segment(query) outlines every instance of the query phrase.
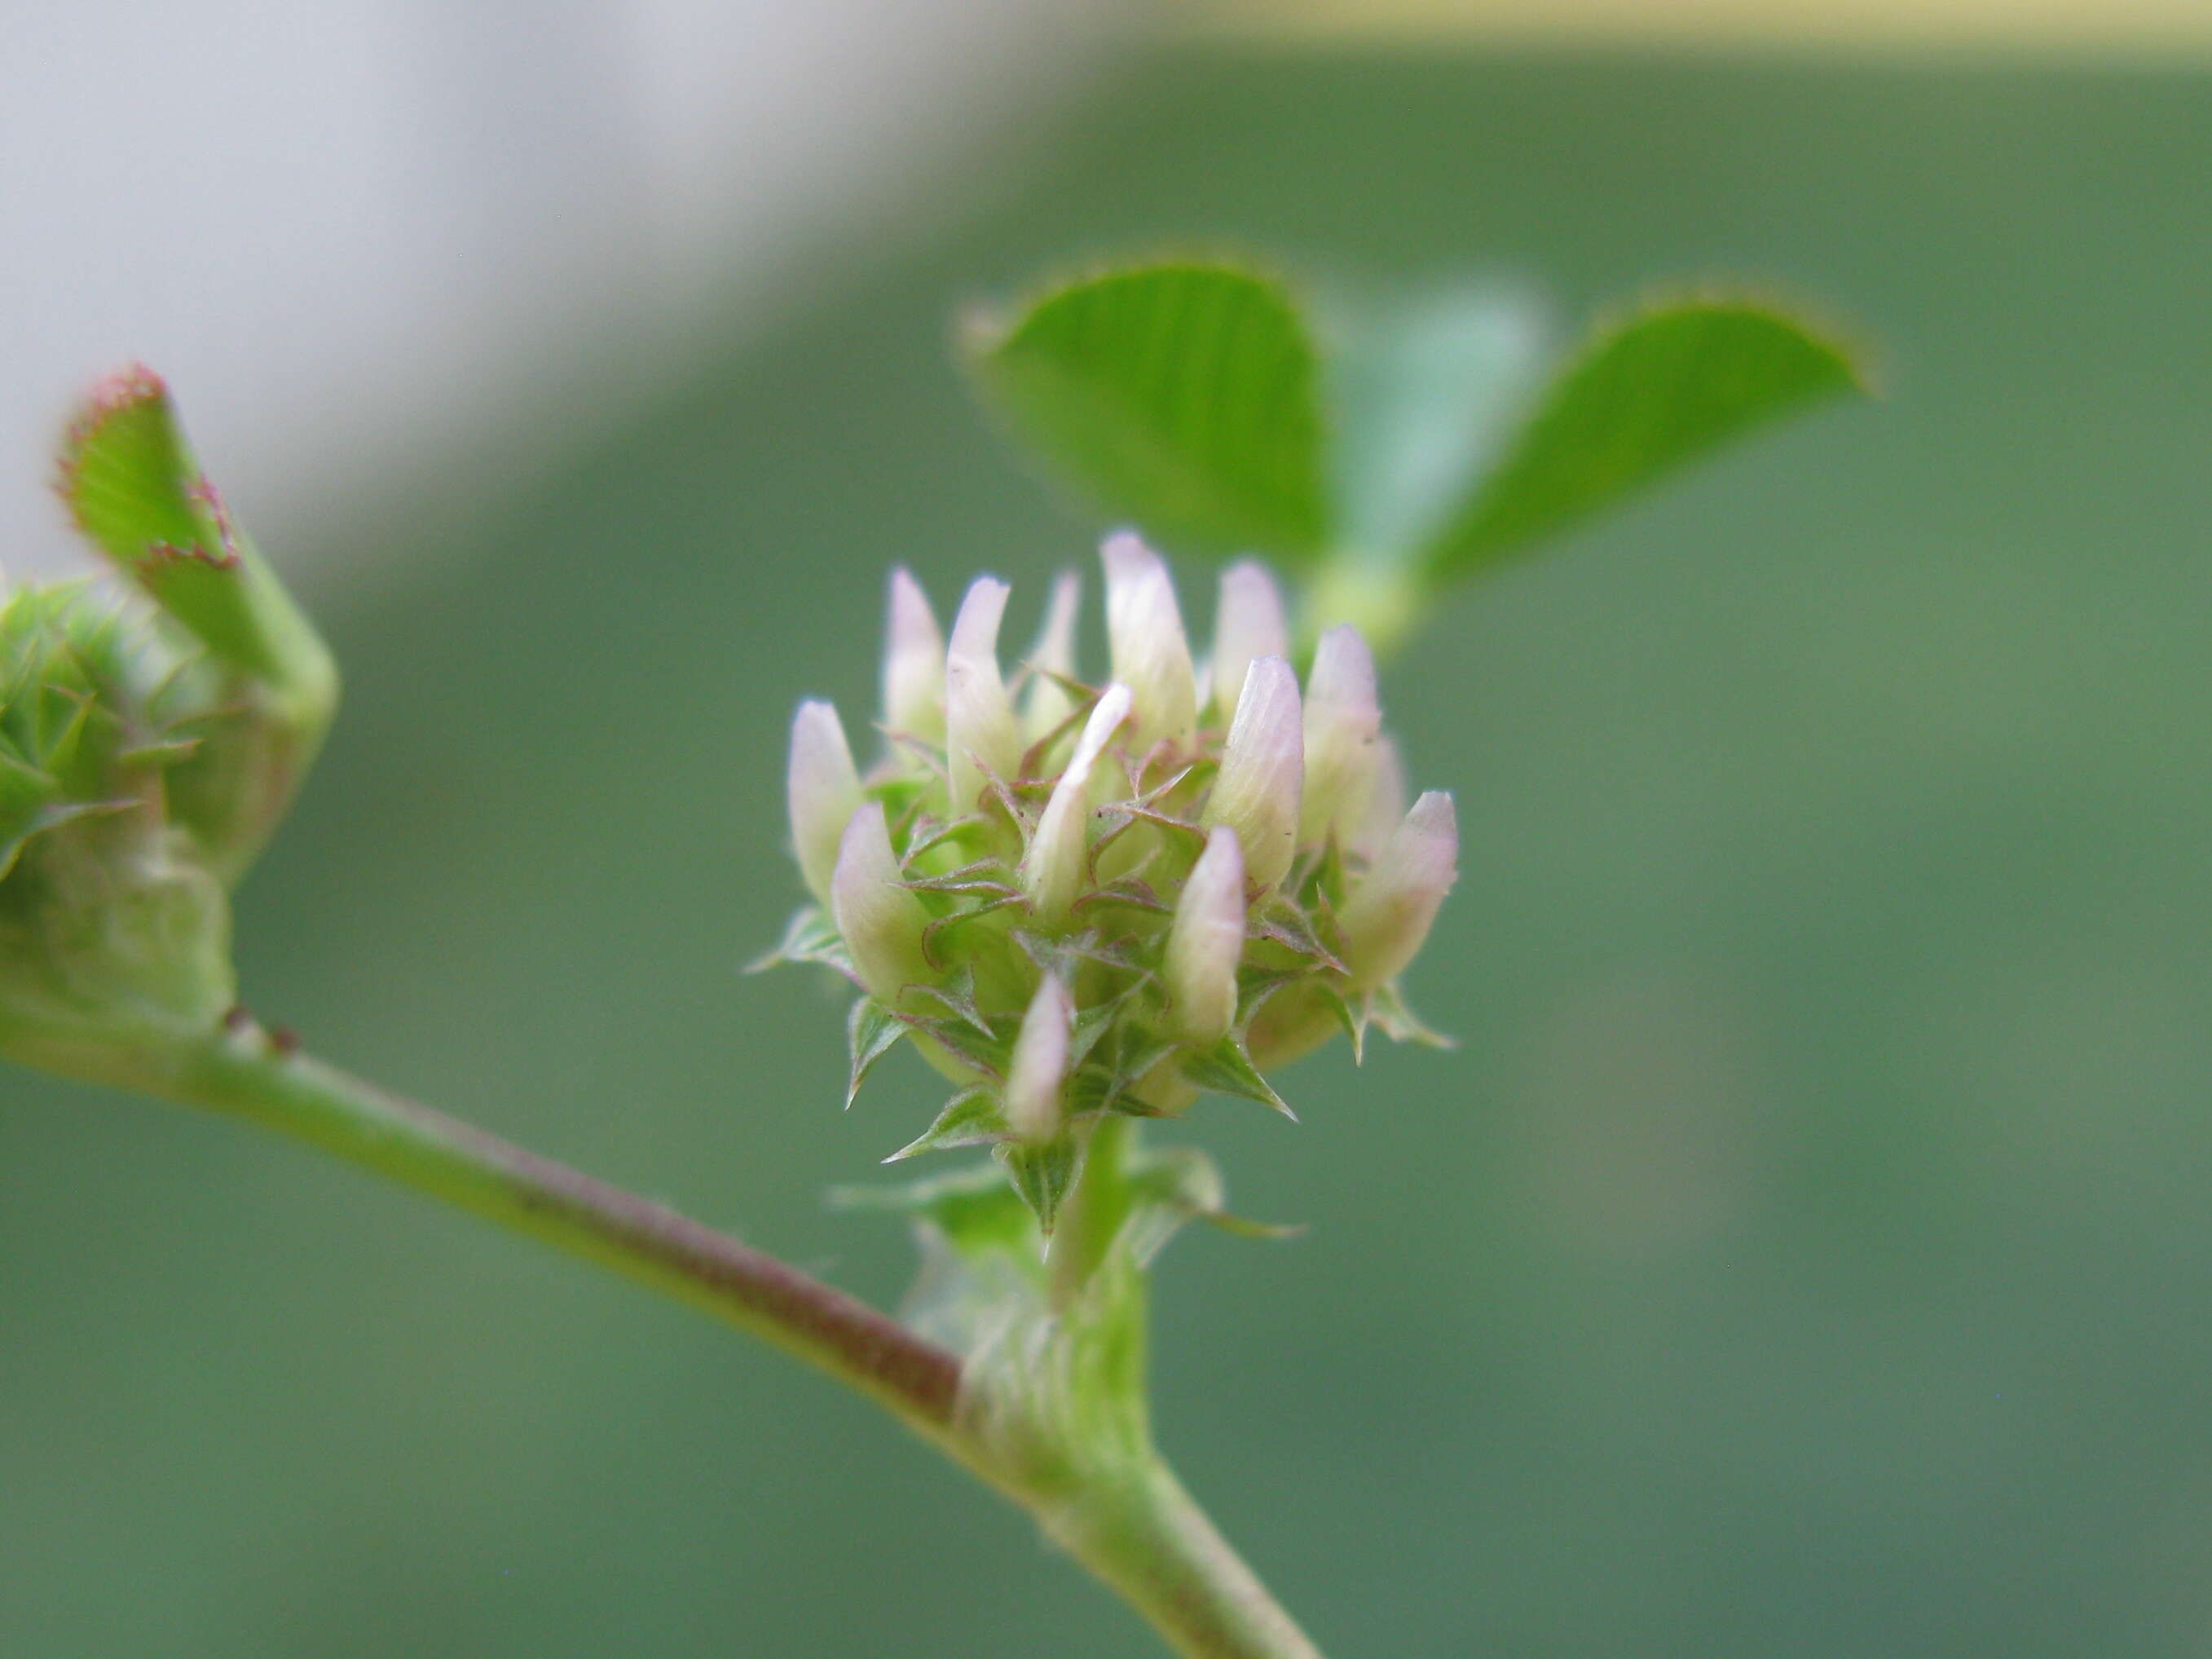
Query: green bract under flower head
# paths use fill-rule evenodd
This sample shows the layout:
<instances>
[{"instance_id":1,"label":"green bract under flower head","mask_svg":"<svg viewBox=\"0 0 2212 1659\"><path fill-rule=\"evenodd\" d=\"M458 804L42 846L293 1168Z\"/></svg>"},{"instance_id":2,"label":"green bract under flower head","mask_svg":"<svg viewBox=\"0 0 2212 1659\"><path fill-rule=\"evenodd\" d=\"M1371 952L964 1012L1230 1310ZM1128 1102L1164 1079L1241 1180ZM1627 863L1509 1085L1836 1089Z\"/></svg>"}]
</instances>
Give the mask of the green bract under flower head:
<instances>
[{"instance_id":1,"label":"green bract under flower head","mask_svg":"<svg viewBox=\"0 0 2212 1659\"><path fill-rule=\"evenodd\" d=\"M58 488L77 525L112 562L123 582L77 581L18 589L0 600L0 1049L35 1064L87 1076L124 1075L165 1040L206 1032L233 1005L228 894L282 817L335 708L336 675L320 641L236 528L185 447L165 386L142 369L104 383L69 430Z\"/></svg>"},{"instance_id":2,"label":"green bract under flower head","mask_svg":"<svg viewBox=\"0 0 2212 1659\"><path fill-rule=\"evenodd\" d=\"M901 1152L991 1146L1048 1231L1096 1125L1110 1115L1174 1116L1207 1091L1243 1096L1288 1112L1266 1074L1344 1030L1358 1044L1370 1022L1397 1037L1426 1036L1404 1011L1395 981L1420 946L1454 876L1458 839L1450 796L1431 792L1407 806L1395 748L1381 731L1372 656L1352 628L1323 635L1302 691L1275 583L1250 562L1224 572L1212 659L1195 664L1165 563L1133 534L1103 544L1110 673L1101 685L1080 678L1074 657L1077 579L1055 585L1037 641L1007 675L999 647L1007 586L988 577L971 585L947 638L911 576L894 572L883 678L883 752L864 774L830 704L803 703L793 724L787 794L794 853L813 896L771 960L823 961L848 975L864 992L852 1015L852 1089L892 1045L908 1039L957 1090L934 1123Z\"/></svg>"}]
</instances>

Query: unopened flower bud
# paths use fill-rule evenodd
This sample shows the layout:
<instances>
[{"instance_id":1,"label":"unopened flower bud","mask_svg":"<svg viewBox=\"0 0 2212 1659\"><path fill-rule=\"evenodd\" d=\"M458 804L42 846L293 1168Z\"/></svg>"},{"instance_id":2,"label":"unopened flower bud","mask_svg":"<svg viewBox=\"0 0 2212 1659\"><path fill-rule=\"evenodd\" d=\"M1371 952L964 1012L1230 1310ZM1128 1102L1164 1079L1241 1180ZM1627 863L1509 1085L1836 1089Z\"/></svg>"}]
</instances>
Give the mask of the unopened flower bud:
<instances>
[{"instance_id":1,"label":"unopened flower bud","mask_svg":"<svg viewBox=\"0 0 2212 1659\"><path fill-rule=\"evenodd\" d=\"M67 431L56 486L75 524L106 556L120 582L64 582L14 592L0 605L0 1053L77 1076L125 1079L170 1043L208 1036L234 1001L228 896L283 817L327 729L339 690L333 659L192 459L166 386L137 368L103 382Z\"/></svg>"},{"instance_id":2,"label":"unopened flower bud","mask_svg":"<svg viewBox=\"0 0 2212 1659\"><path fill-rule=\"evenodd\" d=\"M1269 655L1250 663L1227 737L1219 770L1204 819L1208 825L1224 824L1236 832L1246 878L1263 890L1273 887L1288 871L1297 851L1305 769L1299 692L1294 672L1284 659Z\"/></svg>"},{"instance_id":3,"label":"unopened flower bud","mask_svg":"<svg viewBox=\"0 0 2212 1659\"><path fill-rule=\"evenodd\" d=\"M1324 841L1333 829L1343 839L1363 823L1374 780L1380 724L1375 665L1367 644L1357 629L1346 624L1329 629L1321 639L1308 678L1304 718L1306 782L1300 838L1310 844Z\"/></svg>"},{"instance_id":4,"label":"unopened flower bud","mask_svg":"<svg viewBox=\"0 0 2212 1659\"><path fill-rule=\"evenodd\" d=\"M997 638L1009 590L1006 583L986 576L971 584L957 617L945 662L946 738L954 808L962 813L973 809L993 777L1011 782L1018 772L1024 745L996 655Z\"/></svg>"},{"instance_id":5,"label":"unopened flower bud","mask_svg":"<svg viewBox=\"0 0 2212 1659\"><path fill-rule=\"evenodd\" d=\"M1214 708L1218 716L1233 712L1244 684L1246 672L1253 659L1266 656L1289 657L1290 647L1283 601L1274 580L1258 562L1245 560L1229 566L1221 575L1212 651L1209 671Z\"/></svg>"},{"instance_id":6,"label":"unopened flower bud","mask_svg":"<svg viewBox=\"0 0 2212 1659\"><path fill-rule=\"evenodd\" d=\"M145 689L168 674L191 685L189 665L134 607L86 583L18 590L0 611L0 642L8 702L0 731L0 1046L16 1059L95 1077L104 1047L160 1033L191 1035L210 1030L234 999L226 895L197 836L167 811L166 792L194 746L162 740Z\"/></svg>"},{"instance_id":7,"label":"unopened flower bud","mask_svg":"<svg viewBox=\"0 0 2212 1659\"><path fill-rule=\"evenodd\" d=\"M1386 734L1376 741L1374 775L1365 811L1349 841L1352 849L1371 859L1395 833L1407 809L1407 788L1402 757L1395 741Z\"/></svg>"},{"instance_id":8,"label":"unopened flower bud","mask_svg":"<svg viewBox=\"0 0 2212 1659\"><path fill-rule=\"evenodd\" d=\"M916 580L903 566L893 569L890 579L888 616L882 671L883 720L886 728L931 744L942 743L945 730L945 644L929 601Z\"/></svg>"},{"instance_id":9,"label":"unopened flower bud","mask_svg":"<svg viewBox=\"0 0 2212 1659\"><path fill-rule=\"evenodd\" d=\"M1376 857L1371 867L1349 896L1339 919L1344 942L1342 955L1352 972L1353 989L1367 989L1390 981L1408 964L1424 943L1443 898L1455 879L1458 839L1453 799L1447 792L1424 793Z\"/></svg>"},{"instance_id":10,"label":"unopened flower bud","mask_svg":"<svg viewBox=\"0 0 2212 1659\"><path fill-rule=\"evenodd\" d=\"M1023 697L1020 713L1024 739L1033 744L1053 732L1073 713L1077 704L1055 678L1074 678L1075 633L1080 596L1080 579L1070 571L1055 579L1041 630L1027 659L1032 672Z\"/></svg>"},{"instance_id":11,"label":"unopened flower bud","mask_svg":"<svg viewBox=\"0 0 2212 1659\"><path fill-rule=\"evenodd\" d=\"M1133 699L1127 685L1111 684L1091 712L1068 764L1054 787L1034 833L1023 864L1022 878L1035 915L1054 921L1066 915L1080 889L1087 852L1085 826L1090 815L1089 786L1096 763L1114 732L1129 715Z\"/></svg>"},{"instance_id":12,"label":"unopened flower bud","mask_svg":"<svg viewBox=\"0 0 2212 1659\"><path fill-rule=\"evenodd\" d=\"M1108 623L1113 678L1132 688L1135 744L1141 749L1163 740L1187 744L1194 730L1197 697L1194 668L1170 577L1162 559L1134 533L1124 532L1108 538L1101 550L1106 578Z\"/></svg>"},{"instance_id":13,"label":"unopened flower bud","mask_svg":"<svg viewBox=\"0 0 2212 1659\"><path fill-rule=\"evenodd\" d=\"M881 1002L896 1006L903 987L930 976L921 941L930 916L915 893L902 885L902 872L891 844L883 805L869 801L854 811L843 833L832 877L830 902L834 920L863 985Z\"/></svg>"},{"instance_id":14,"label":"unopened flower bud","mask_svg":"<svg viewBox=\"0 0 2212 1659\"><path fill-rule=\"evenodd\" d=\"M808 887L821 904L830 903L831 880L845 829L863 800L861 786L843 727L832 703L810 700L802 703L793 720L787 769L787 805L793 849Z\"/></svg>"},{"instance_id":15,"label":"unopened flower bud","mask_svg":"<svg viewBox=\"0 0 2212 1659\"><path fill-rule=\"evenodd\" d=\"M1231 1030L1237 1008L1237 969L1245 947L1245 869L1236 831L1224 824L1213 829L1180 895L1164 953L1164 971L1176 1035L1199 1045L1216 1042Z\"/></svg>"},{"instance_id":16,"label":"unopened flower bud","mask_svg":"<svg viewBox=\"0 0 2212 1659\"><path fill-rule=\"evenodd\" d=\"M1060 1133L1065 1119L1062 1091L1067 1070L1073 1011L1068 992L1057 975L1047 972L1025 1011L1009 1060L1004 1091L1004 1112L1007 1126L1018 1139L1034 1143L1050 1139Z\"/></svg>"}]
</instances>

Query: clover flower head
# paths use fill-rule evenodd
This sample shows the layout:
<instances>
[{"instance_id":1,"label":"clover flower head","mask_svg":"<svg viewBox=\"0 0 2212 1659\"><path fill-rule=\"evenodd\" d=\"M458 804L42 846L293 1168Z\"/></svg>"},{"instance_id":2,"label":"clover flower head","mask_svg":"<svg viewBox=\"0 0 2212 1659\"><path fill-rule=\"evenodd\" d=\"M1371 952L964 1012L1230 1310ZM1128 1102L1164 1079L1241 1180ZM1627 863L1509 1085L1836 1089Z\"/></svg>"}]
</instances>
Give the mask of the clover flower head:
<instances>
[{"instance_id":1,"label":"clover flower head","mask_svg":"<svg viewBox=\"0 0 2212 1659\"><path fill-rule=\"evenodd\" d=\"M1006 672L1000 641L1010 589L989 576L970 586L947 635L909 573L893 573L882 684L881 750L864 773L830 703L805 702L793 720L787 777L793 848L815 903L799 914L771 961L809 960L833 965L856 983L849 1096L884 1052L908 1040L956 1089L931 1127L892 1157L961 1146L991 1146L1048 1232L1094 1127L1109 1115L1176 1116L1209 1091L1288 1109L1266 1076L1343 1030L1358 1048L1370 1023L1400 1038L1429 1036L1405 1010L1395 982L1418 951L1455 875L1457 833L1450 796L1431 792L1407 807L1398 752L1382 732L1372 653L1351 627L1324 634L1301 690L1276 584L1249 560L1223 572L1211 659L1195 663L1166 563L1133 533L1103 544L1109 674L1102 684L1082 679L1074 652L1079 580L1056 582L1035 646Z\"/></svg>"}]
</instances>

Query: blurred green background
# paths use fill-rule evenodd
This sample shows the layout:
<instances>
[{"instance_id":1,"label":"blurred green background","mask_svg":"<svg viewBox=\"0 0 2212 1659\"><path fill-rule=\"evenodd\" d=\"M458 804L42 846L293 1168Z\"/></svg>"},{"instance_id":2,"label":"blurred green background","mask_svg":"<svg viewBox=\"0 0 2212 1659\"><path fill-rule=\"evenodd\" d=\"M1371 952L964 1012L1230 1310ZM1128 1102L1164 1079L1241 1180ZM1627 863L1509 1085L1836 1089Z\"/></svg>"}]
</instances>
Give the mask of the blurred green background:
<instances>
[{"instance_id":1,"label":"blurred green background","mask_svg":"<svg viewBox=\"0 0 2212 1659\"><path fill-rule=\"evenodd\" d=\"M299 817L243 896L240 950L253 1005L331 1058L690 1209L884 1300L909 1267L897 1228L820 1203L917 1127L935 1094L908 1056L842 1115L840 1005L802 975L740 981L797 892L780 852L783 725L803 692L869 707L883 568L908 560L945 606L978 568L1012 577L1030 604L1088 537L994 446L947 362L950 307L1091 252L1227 240L1331 279L1504 272L1543 281L1569 319L1654 276L1737 272L1819 295L1885 343L1892 394L1770 438L1453 604L1388 674L1385 699L1419 783L1457 791L1466 872L1411 989L1462 1051L1320 1056L1290 1076L1301 1126L1221 1102L1176 1131L1215 1148L1246 1212L1312 1224L1292 1244L1181 1240L1161 1274L1156 1368L1164 1445L1328 1652L1352 1656L2198 1655L2212 1642L2212 871L2210 330L2212 78L2180 70L1910 67L1626 58L1157 51L1002 161L1014 182L987 207L893 240L767 335L738 331L646 414L491 495L458 479L324 527L325 570L433 538L434 553L322 600L351 701ZM0 1654L46 1659L394 1656L1145 1655L1152 1638L1006 1509L866 1409L765 1350L581 1268L246 1131L11 1073L0 1104Z\"/></svg>"}]
</instances>

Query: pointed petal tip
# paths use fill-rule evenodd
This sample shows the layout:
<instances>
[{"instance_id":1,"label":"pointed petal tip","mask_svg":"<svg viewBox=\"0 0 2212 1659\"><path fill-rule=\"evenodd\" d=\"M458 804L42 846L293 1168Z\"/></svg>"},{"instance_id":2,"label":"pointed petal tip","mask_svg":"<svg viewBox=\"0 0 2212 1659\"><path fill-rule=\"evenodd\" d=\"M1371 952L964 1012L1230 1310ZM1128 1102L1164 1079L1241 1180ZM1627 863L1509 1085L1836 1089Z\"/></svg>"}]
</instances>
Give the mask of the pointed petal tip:
<instances>
[{"instance_id":1,"label":"pointed petal tip","mask_svg":"<svg viewBox=\"0 0 2212 1659\"><path fill-rule=\"evenodd\" d=\"M952 651L995 652L999 629L1011 587L1006 581L987 574L976 577L965 590L955 622L951 637Z\"/></svg>"},{"instance_id":2,"label":"pointed petal tip","mask_svg":"<svg viewBox=\"0 0 2212 1659\"><path fill-rule=\"evenodd\" d=\"M1266 888L1280 880L1295 858L1306 778L1305 726L1296 675L1285 658L1265 655L1253 660L1245 676L1224 745L1220 769L1206 809L1206 823L1228 824L1237 831L1249 878Z\"/></svg>"},{"instance_id":3,"label":"pointed petal tip","mask_svg":"<svg viewBox=\"0 0 2212 1659\"><path fill-rule=\"evenodd\" d=\"M838 877L844 879L849 868L856 880L865 866L869 874L879 874L886 864L896 871L896 860L890 849L887 815L881 801L864 801L849 814L840 836L836 863Z\"/></svg>"},{"instance_id":4,"label":"pointed petal tip","mask_svg":"<svg viewBox=\"0 0 2212 1659\"><path fill-rule=\"evenodd\" d=\"M1206 844L1185 882L1181 903L1210 908L1219 920L1232 920L1240 939L1243 925L1247 862L1237 829L1226 823L1208 828Z\"/></svg>"},{"instance_id":5,"label":"pointed petal tip","mask_svg":"<svg viewBox=\"0 0 2212 1659\"><path fill-rule=\"evenodd\" d=\"M1020 711L1024 737L1033 744L1059 727L1073 711L1074 701L1055 677L1075 678L1076 659L1075 636L1081 596L1080 577L1071 570L1055 577L1039 630L1025 659L1030 671Z\"/></svg>"},{"instance_id":6,"label":"pointed petal tip","mask_svg":"<svg viewBox=\"0 0 2212 1659\"><path fill-rule=\"evenodd\" d=\"M1072 999L1057 974L1045 973L1023 1017L1008 1063L1003 1106L1009 1127L1023 1139L1032 1141L1048 1139L1060 1130L1061 1089L1066 1076L1073 1015Z\"/></svg>"},{"instance_id":7,"label":"pointed petal tip","mask_svg":"<svg viewBox=\"0 0 2212 1659\"><path fill-rule=\"evenodd\" d=\"M1034 909L1041 915L1054 919L1066 914L1077 897L1087 851L1088 792L1091 775L1109 740L1130 714L1130 689L1118 683L1109 686L1089 714L1067 765L1053 790L1023 861L1022 878Z\"/></svg>"},{"instance_id":8,"label":"pointed petal tip","mask_svg":"<svg viewBox=\"0 0 2212 1659\"><path fill-rule=\"evenodd\" d=\"M1386 848L1381 862L1397 866L1393 879L1410 889L1431 890L1439 898L1456 882L1459 841L1455 802L1449 792L1432 789L1418 798Z\"/></svg>"},{"instance_id":9,"label":"pointed petal tip","mask_svg":"<svg viewBox=\"0 0 2212 1659\"><path fill-rule=\"evenodd\" d=\"M1443 900L1457 879L1458 839L1454 802L1448 791L1430 791L1420 797L1376 857L1371 867L1349 896L1338 920L1345 940L1343 955L1352 971L1352 988L1364 991L1389 982L1412 961L1425 939Z\"/></svg>"},{"instance_id":10,"label":"pointed petal tip","mask_svg":"<svg viewBox=\"0 0 2212 1659\"><path fill-rule=\"evenodd\" d=\"M1163 974L1172 1004L1176 1028L1185 1041L1212 1044L1227 1035L1233 1024L1237 1002L1237 975L1244 949L1247 914L1244 860L1235 829L1224 824L1214 826L1178 897L1163 962Z\"/></svg>"},{"instance_id":11,"label":"pointed petal tip","mask_svg":"<svg viewBox=\"0 0 2212 1659\"><path fill-rule=\"evenodd\" d=\"M881 690L884 724L892 731L906 732L933 744L942 740L944 727L945 643L927 596L910 571L902 564L890 573Z\"/></svg>"},{"instance_id":12,"label":"pointed petal tip","mask_svg":"<svg viewBox=\"0 0 2212 1659\"><path fill-rule=\"evenodd\" d=\"M795 707L790 727L791 742L795 755L803 746L811 753L817 746L850 748L846 743L842 723L834 703L827 699L803 698Z\"/></svg>"},{"instance_id":13,"label":"pointed petal tip","mask_svg":"<svg viewBox=\"0 0 2212 1659\"><path fill-rule=\"evenodd\" d=\"M1224 865L1233 865L1240 877L1243 862L1240 843L1234 828L1227 824L1217 824L1208 830L1206 846L1198 862L1202 866L1211 860Z\"/></svg>"},{"instance_id":14,"label":"pointed petal tip","mask_svg":"<svg viewBox=\"0 0 2212 1659\"><path fill-rule=\"evenodd\" d=\"M947 748L957 809L965 811L979 799L993 775L1008 781L1018 772L1024 747L1018 722L997 661L998 636L1010 588L1004 581L985 575L970 583L957 617L945 660Z\"/></svg>"},{"instance_id":15,"label":"pointed petal tip","mask_svg":"<svg viewBox=\"0 0 2212 1659\"><path fill-rule=\"evenodd\" d=\"M1325 631L1317 644L1308 680L1309 702L1326 708L1340 708L1349 717L1379 716L1376 669L1372 652L1360 630L1354 624L1340 623Z\"/></svg>"},{"instance_id":16,"label":"pointed petal tip","mask_svg":"<svg viewBox=\"0 0 2212 1659\"><path fill-rule=\"evenodd\" d=\"M1040 630L1040 640L1066 653L1072 664L1073 635L1080 608L1082 580L1079 571L1066 568L1054 575Z\"/></svg>"},{"instance_id":17,"label":"pointed petal tip","mask_svg":"<svg viewBox=\"0 0 2212 1659\"><path fill-rule=\"evenodd\" d=\"M1371 665L1373 659L1371 650L1358 624L1347 622L1333 625L1322 633L1317 649L1323 646L1334 653L1343 653L1349 660L1363 661Z\"/></svg>"},{"instance_id":18,"label":"pointed petal tip","mask_svg":"<svg viewBox=\"0 0 2212 1659\"><path fill-rule=\"evenodd\" d=\"M1249 662L1260 656L1287 657L1291 647L1281 592L1271 574L1259 562L1245 558L1226 567L1220 575L1212 654L1209 667L1212 696L1217 709L1224 716L1235 708Z\"/></svg>"},{"instance_id":19,"label":"pointed petal tip","mask_svg":"<svg viewBox=\"0 0 2212 1659\"><path fill-rule=\"evenodd\" d=\"M1286 701L1294 708L1303 708L1303 699L1295 670L1284 653L1273 653L1257 655L1249 664L1240 686L1237 706L1241 709L1247 694L1270 701Z\"/></svg>"},{"instance_id":20,"label":"pointed petal tip","mask_svg":"<svg viewBox=\"0 0 2212 1659\"><path fill-rule=\"evenodd\" d=\"M806 884L817 900L827 905L836 863L849 817L862 799L861 786L842 725L833 703L809 699L799 703L792 720L787 772L787 807L793 850Z\"/></svg>"},{"instance_id":21,"label":"pointed petal tip","mask_svg":"<svg viewBox=\"0 0 2212 1659\"><path fill-rule=\"evenodd\" d=\"M1431 790L1422 793L1407 811L1404 821L1407 828L1430 837L1449 839L1455 847L1458 836L1455 799L1449 791Z\"/></svg>"},{"instance_id":22,"label":"pointed petal tip","mask_svg":"<svg viewBox=\"0 0 2212 1659\"><path fill-rule=\"evenodd\" d=\"M1100 544L1100 555L1109 578L1139 573L1148 567L1164 567L1160 556L1133 527L1125 526L1106 533Z\"/></svg>"},{"instance_id":23,"label":"pointed petal tip","mask_svg":"<svg viewBox=\"0 0 2212 1659\"><path fill-rule=\"evenodd\" d=\"M1367 806L1349 835L1352 848L1370 859L1387 842L1407 812L1407 787L1402 757L1395 741L1387 735L1378 735L1374 748L1374 761Z\"/></svg>"},{"instance_id":24,"label":"pointed petal tip","mask_svg":"<svg viewBox=\"0 0 2212 1659\"><path fill-rule=\"evenodd\" d=\"M921 943L930 916L915 895L901 884L902 872L890 836L888 818L882 802L867 800L854 811L843 831L830 884L831 915L865 988L887 1006L894 1006L904 987L927 976L929 969Z\"/></svg>"},{"instance_id":25,"label":"pointed petal tip","mask_svg":"<svg viewBox=\"0 0 2212 1659\"><path fill-rule=\"evenodd\" d=\"M795 749L803 744L810 753L817 750L849 754L849 746L841 717L835 703L828 699L810 698L800 701L794 709L791 726L792 741Z\"/></svg>"},{"instance_id":26,"label":"pointed petal tip","mask_svg":"<svg viewBox=\"0 0 2212 1659\"><path fill-rule=\"evenodd\" d=\"M1086 722L1084 735L1086 739L1096 736L1100 748L1108 736L1127 719L1133 705L1133 695L1130 687L1116 680L1109 684L1101 695Z\"/></svg>"},{"instance_id":27,"label":"pointed petal tip","mask_svg":"<svg viewBox=\"0 0 2212 1659\"><path fill-rule=\"evenodd\" d=\"M1322 635L1307 678L1304 731L1307 765L1307 787L1301 828L1301 841L1317 845L1334 831L1340 840L1350 838L1366 820L1381 758L1381 719L1374 659L1364 637L1352 624L1340 624Z\"/></svg>"},{"instance_id":28,"label":"pointed petal tip","mask_svg":"<svg viewBox=\"0 0 2212 1659\"><path fill-rule=\"evenodd\" d=\"M1197 698L1195 672L1171 576L1163 558L1131 532L1109 536L1100 550L1105 571L1107 623L1113 675L1133 688L1141 744L1162 738L1186 741L1195 724Z\"/></svg>"}]
</instances>

